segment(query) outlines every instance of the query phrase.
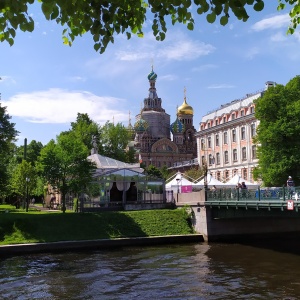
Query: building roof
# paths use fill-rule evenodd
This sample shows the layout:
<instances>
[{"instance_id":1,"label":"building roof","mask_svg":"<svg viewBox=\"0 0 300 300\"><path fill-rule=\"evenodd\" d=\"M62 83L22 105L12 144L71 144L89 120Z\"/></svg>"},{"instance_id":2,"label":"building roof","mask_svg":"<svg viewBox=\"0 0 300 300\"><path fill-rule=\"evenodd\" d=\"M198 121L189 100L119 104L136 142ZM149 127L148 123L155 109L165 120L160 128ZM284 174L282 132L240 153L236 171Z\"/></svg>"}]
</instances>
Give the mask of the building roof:
<instances>
[{"instance_id":1,"label":"building roof","mask_svg":"<svg viewBox=\"0 0 300 300\"><path fill-rule=\"evenodd\" d=\"M131 164L119 161L112 158L107 157L96 153L89 156L88 155L88 159L96 164L98 170L99 169L106 169L104 170L113 169L125 169L123 168L130 169L135 169L135 171L141 172L145 171L141 168L139 163Z\"/></svg>"}]
</instances>

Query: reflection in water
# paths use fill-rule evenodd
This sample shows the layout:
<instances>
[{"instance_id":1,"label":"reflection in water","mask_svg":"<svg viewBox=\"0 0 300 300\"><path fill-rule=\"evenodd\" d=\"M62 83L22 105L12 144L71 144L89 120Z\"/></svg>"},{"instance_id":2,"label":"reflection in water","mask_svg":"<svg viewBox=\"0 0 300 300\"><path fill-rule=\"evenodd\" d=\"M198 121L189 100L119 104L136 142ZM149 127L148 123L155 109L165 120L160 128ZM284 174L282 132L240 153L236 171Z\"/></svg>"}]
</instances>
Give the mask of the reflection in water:
<instances>
[{"instance_id":1,"label":"reflection in water","mask_svg":"<svg viewBox=\"0 0 300 300\"><path fill-rule=\"evenodd\" d=\"M0 261L0 299L130 299L258 299L300 299L300 256L251 246L228 244L204 244L197 244L126 248L102 251L69 253L61 254L39 254L8 258Z\"/></svg>"}]
</instances>

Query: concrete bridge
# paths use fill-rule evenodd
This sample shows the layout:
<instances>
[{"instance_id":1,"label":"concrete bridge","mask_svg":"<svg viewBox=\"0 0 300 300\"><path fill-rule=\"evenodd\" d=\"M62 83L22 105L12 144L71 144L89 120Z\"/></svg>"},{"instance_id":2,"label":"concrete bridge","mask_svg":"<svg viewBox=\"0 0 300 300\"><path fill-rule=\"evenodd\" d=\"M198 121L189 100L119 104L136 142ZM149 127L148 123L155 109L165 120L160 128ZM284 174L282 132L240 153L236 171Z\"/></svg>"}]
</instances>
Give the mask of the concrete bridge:
<instances>
[{"instance_id":1,"label":"concrete bridge","mask_svg":"<svg viewBox=\"0 0 300 300\"><path fill-rule=\"evenodd\" d=\"M295 235L300 233L300 199L290 199L281 193L273 197L261 197L256 193L259 191L252 191L245 195L232 195L232 190L229 197L218 197L209 190L205 198L205 191L202 190L198 192L175 194L176 203L177 207L190 206L193 211L193 221L195 230L199 233L203 234L205 241L235 241L256 238L267 238L267 237Z\"/></svg>"}]
</instances>

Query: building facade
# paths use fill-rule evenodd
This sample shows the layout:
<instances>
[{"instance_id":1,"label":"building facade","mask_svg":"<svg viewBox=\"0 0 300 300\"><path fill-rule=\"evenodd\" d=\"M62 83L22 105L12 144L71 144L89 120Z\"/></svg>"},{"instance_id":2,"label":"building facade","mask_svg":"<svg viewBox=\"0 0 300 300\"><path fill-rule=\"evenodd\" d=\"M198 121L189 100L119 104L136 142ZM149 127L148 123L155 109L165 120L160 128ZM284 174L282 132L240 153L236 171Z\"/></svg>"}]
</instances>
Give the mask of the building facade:
<instances>
[{"instance_id":1,"label":"building facade","mask_svg":"<svg viewBox=\"0 0 300 300\"><path fill-rule=\"evenodd\" d=\"M159 168L165 166L169 168L176 162L195 159L197 155L197 150L195 134L196 130L193 125L193 108L187 102L185 92L183 104L177 108L177 119L171 124L171 119L169 115L162 106L162 99L157 96L156 84L157 74L152 70L148 75L149 85L150 83L148 97L144 99L142 108L140 113L136 116L136 120L134 126L129 125L133 130L134 141L133 144L137 154L137 159L146 166L153 165Z\"/></svg>"},{"instance_id":2,"label":"building facade","mask_svg":"<svg viewBox=\"0 0 300 300\"><path fill-rule=\"evenodd\" d=\"M234 100L226 104L202 117L199 130L196 134L198 148L197 153L199 165L207 165L208 172L220 181L225 182L237 174L247 181L254 182L253 175L253 169L258 163L256 152L257 146L253 141L259 122L255 117L255 105L254 101L263 95L263 90L252 94L248 94L242 99ZM265 89L276 84L273 82L267 81Z\"/></svg>"}]
</instances>

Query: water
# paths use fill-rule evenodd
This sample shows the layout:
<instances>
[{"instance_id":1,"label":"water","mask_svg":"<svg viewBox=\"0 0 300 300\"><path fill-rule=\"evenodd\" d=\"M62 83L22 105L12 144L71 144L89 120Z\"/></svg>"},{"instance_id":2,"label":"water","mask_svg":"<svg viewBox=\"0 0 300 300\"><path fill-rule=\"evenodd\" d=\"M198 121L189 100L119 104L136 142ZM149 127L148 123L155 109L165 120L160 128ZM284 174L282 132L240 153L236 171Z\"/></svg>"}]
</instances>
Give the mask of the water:
<instances>
[{"instance_id":1,"label":"water","mask_svg":"<svg viewBox=\"0 0 300 300\"><path fill-rule=\"evenodd\" d=\"M96 251L52 254L35 254L0 259L0 299L127 299L245 299L300 299L300 255L299 248L291 247L274 249L276 245L272 247L231 244L201 244L176 245L145 247L135 247Z\"/></svg>"}]
</instances>

